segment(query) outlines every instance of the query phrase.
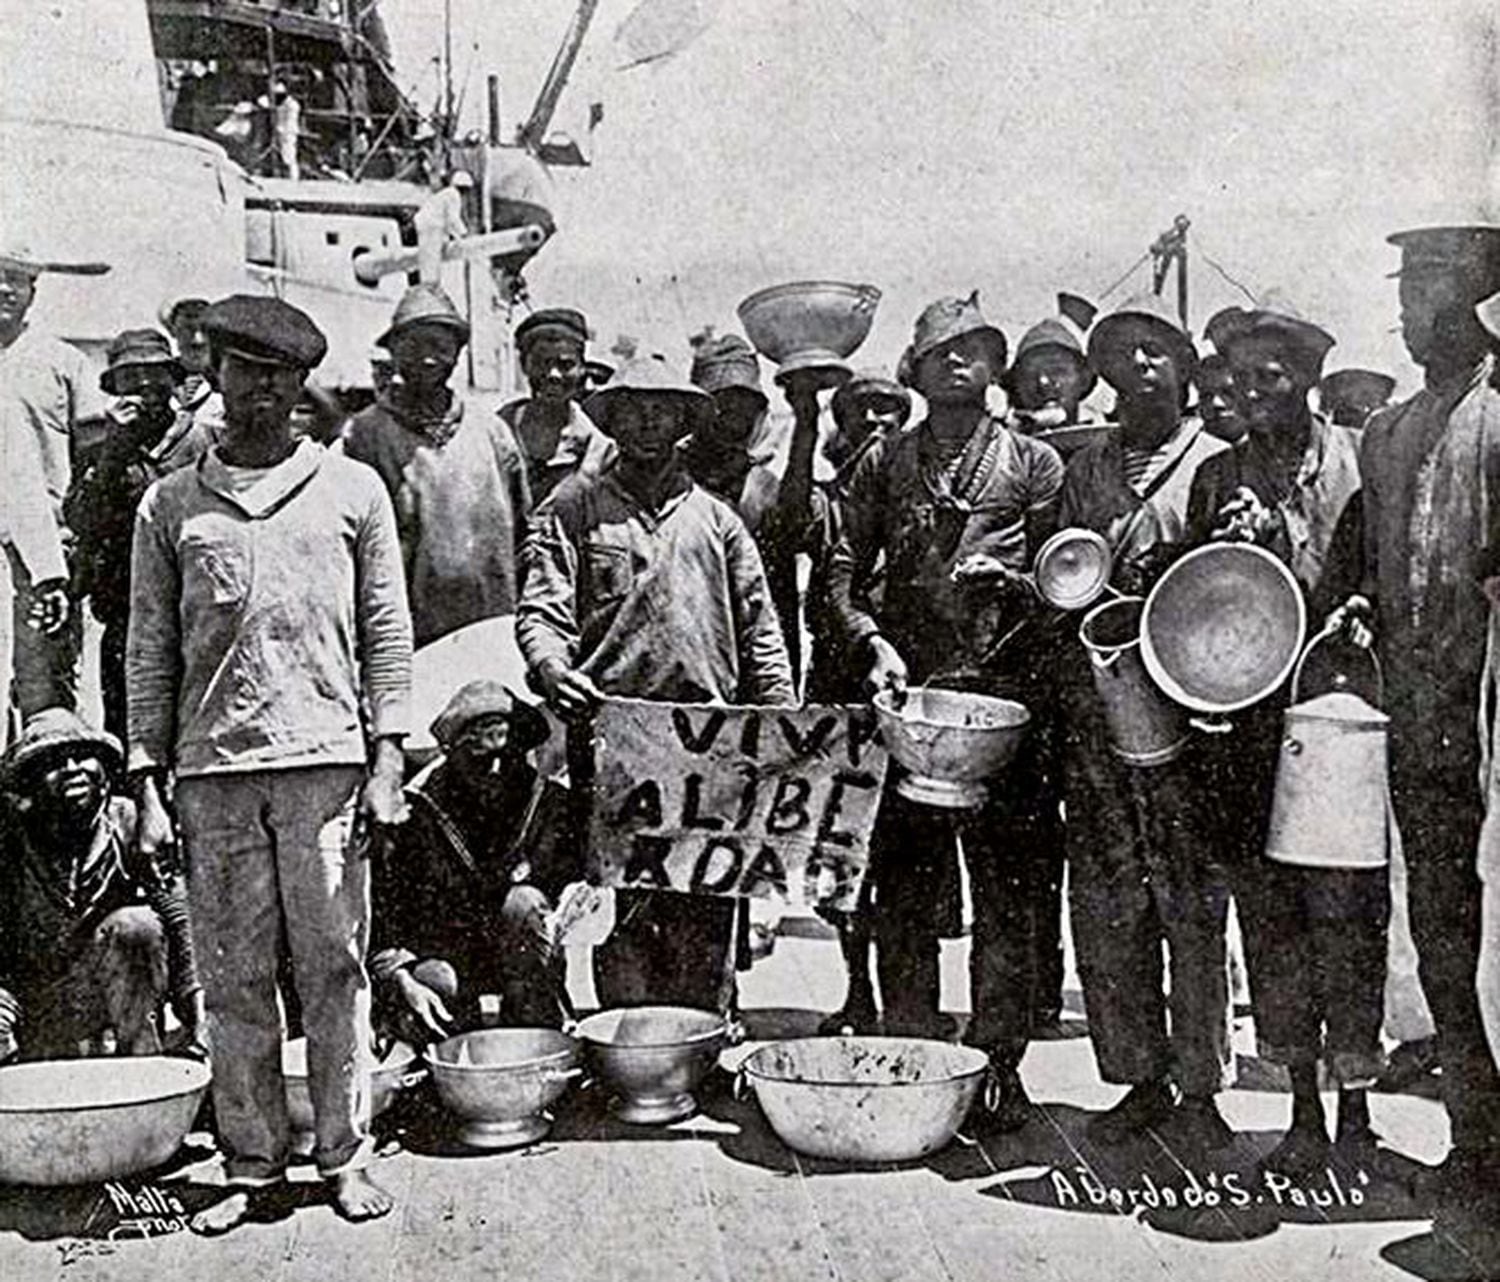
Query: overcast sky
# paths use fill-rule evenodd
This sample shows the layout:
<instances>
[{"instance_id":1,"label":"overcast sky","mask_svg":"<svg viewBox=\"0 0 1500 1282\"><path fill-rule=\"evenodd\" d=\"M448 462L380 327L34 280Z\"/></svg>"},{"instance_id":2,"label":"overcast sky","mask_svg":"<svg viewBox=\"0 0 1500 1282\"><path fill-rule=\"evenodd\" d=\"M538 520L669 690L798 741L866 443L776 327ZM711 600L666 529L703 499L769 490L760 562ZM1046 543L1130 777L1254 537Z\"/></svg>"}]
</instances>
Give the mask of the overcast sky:
<instances>
[{"instance_id":1,"label":"overcast sky","mask_svg":"<svg viewBox=\"0 0 1500 1282\"><path fill-rule=\"evenodd\" d=\"M605 105L592 168L558 174L560 232L528 272L536 303L584 306L606 345L619 330L681 350L687 333L705 322L732 329L734 303L759 286L813 275L872 282L886 292L863 360L894 362L918 308L936 294L980 288L986 307L1013 335L1048 310L1058 287L1098 295L1180 211L1193 218L1193 323L1239 297L1204 261L1207 254L1253 288L1281 285L1341 338L1330 364L1376 363L1410 377L1397 337L1388 232L1417 222L1479 217L1490 159L1486 85L1500 85L1487 6L1472 0L1237 0L1038 0L1026 5L943 0L723 0L710 30L675 58L620 72L612 33L635 0L604 0L557 124L578 132L589 100ZM501 74L506 113L524 116L573 7L567 0L453 0L459 78L472 65L466 101L477 126L487 70ZM397 0L386 5L405 73L434 92L443 0Z\"/></svg>"}]
</instances>

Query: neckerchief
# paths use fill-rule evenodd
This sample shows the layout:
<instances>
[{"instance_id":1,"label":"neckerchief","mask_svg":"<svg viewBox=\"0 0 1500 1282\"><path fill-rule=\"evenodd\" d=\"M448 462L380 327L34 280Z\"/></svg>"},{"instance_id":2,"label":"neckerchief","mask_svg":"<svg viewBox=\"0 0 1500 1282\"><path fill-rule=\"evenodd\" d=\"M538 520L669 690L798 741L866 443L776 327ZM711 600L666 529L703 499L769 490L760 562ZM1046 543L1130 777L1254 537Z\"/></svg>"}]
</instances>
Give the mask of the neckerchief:
<instances>
[{"instance_id":1,"label":"neckerchief","mask_svg":"<svg viewBox=\"0 0 1500 1282\"><path fill-rule=\"evenodd\" d=\"M463 402L454 396L451 388L443 387L432 398L416 399L406 385L398 383L388 388L379 399L382 407L404 427L421 436L430 444L439 448L446 444L459 430L463 416Z\"/></svg>"}]
</instances>

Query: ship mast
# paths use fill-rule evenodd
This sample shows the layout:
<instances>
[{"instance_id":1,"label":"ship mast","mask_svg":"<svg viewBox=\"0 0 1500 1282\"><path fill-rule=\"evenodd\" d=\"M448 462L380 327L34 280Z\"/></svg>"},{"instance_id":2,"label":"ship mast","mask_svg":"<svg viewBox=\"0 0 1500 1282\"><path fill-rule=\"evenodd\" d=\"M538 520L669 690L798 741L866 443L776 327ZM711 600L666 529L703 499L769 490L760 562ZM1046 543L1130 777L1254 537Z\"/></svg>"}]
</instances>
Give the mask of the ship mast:
<instances>
[{"instance_id":1,"label":"ship mast","mask_svg":"<svg viewBox=\"0 0 1500 1282\"><path fill-rule=\"evenodd\" d=\"M563 41L555 57L530 115L517 133L517 143L534 154L545 137L590 25L598 7L598 0L580 0Z\"/></svg>"}]
</instances>

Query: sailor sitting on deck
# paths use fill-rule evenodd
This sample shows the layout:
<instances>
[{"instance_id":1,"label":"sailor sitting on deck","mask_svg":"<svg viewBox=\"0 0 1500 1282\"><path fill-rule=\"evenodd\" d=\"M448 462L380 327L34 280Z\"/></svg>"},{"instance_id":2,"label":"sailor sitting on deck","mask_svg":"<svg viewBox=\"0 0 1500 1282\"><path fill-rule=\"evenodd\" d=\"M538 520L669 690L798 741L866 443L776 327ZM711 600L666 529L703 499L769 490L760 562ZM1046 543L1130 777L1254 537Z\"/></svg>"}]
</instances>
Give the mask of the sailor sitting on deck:
<instances>
[{"instance_id":1,"label":"sailor sitting on deck","mask_svg":"<svg viewBox=\"0 0 1500 1282\"><path fill-rule=\"evenodd\" d=\"M161 1050L156 1015L167 994L190 1042L202 1045L203 1001L193 960L185 890L181 878L135 861L137 813L132 801L110 793L122 765L121 746L112 735L91 728L66 709L48 709L34 716L4 759L4 812L0 835L0 1060L17 1054L30 1059L70 1057L111 1030L118 1053L151 1054Z\"/></svg>"},{"instance_id":2,"label":"sailor sitting on deck","mask_svg":"<svg viewBox=\"0 0 1500 1282\"><path fill-rule=\"evenodd\" d=\"M526 757L549 736L545 717L496 681L478 680L460 687L431 728L444 754L406 786L412 814L395 835L390 858L381 861L373 889L373 935L369 967L376 990L378 1022L401 1039L419 1044L477 1027L481 995L500 995L503 1024L558 1027L567 1013L561 956L549 933L551 908L564 886L574 879L567 793L558 783L541 780Z\"/></svg>"}]
</instances>

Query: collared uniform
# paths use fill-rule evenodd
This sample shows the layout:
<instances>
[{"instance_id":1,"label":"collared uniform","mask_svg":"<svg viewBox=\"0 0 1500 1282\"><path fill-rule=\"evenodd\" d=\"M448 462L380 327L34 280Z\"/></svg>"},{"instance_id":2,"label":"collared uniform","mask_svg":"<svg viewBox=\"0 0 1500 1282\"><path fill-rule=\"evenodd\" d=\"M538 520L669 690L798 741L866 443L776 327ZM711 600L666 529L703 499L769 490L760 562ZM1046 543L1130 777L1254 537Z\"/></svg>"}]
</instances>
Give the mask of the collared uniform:
<instances>
[{"instance_id":1,"label":"collared uniform","mask_svg":"<svg viewBox=\"0 0 1500 1282\"><path fill-rule=\"evenodd\" d=\"M562 888L582 875L576 844L570 840L567 792L556 782L539 780L530 766L521 765L494 794L476 795L457 778L445 757L423 770L406 788L412 816L397 832L391 856L380 861L374 879L370 972L385 1015L399 1027L405 1016L391 988L402 968L439 992L461 1031L478 1025L478 996L500 994L502 1023L519 1026L559 1026L563 1017L563 958L540 931L540 915L551 910Z\"/></svg>"},{"instance_id":2,"label":"collared uniform","mask_svg":"<svg viewBox=\"0 0 1500 1282\"><path fill-rule=\"evenodd\" d=\"M330 1176L368 1161L369 985L363 968L369 918L368 861L350 838L370 740L409 730L411 631L394 516L380 479L368 468L304 439L287 459L268 470L231 468L214 452L151 486L139 507L134 538L127 658L130 769L175 770L178 819L186 859L195 940L215 1051L214 1100L230 1181L252 1185L281 1179L289 1157L289 1130L280 1068L281 1022L276 993L278 952L286 942L307 1029L319 1170Z\"/></svg>"}]
</instances>

